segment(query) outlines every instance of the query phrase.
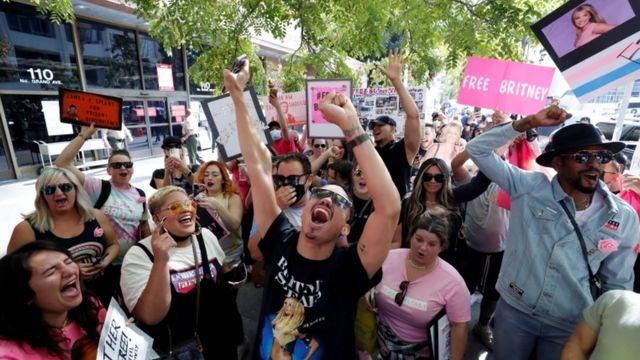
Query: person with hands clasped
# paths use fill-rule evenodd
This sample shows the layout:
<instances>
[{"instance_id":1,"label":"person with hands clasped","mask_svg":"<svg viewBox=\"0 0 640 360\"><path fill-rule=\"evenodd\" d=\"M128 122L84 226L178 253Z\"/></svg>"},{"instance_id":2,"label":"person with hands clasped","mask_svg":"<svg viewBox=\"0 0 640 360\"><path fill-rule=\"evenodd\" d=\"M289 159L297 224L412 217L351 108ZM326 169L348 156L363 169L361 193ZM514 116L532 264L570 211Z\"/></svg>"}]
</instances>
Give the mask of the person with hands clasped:
<instances>
[{"instance_id":1,"label":"person with hands clasped","mask_svg":"<svg viewBox=\"0 0 640 360\"><path fill-rule=\"evenodd\" d=\"M400 201L390 176L361 126L356 111L347 97L330 92L320 103L320 110L328 121L339 126L344 133L365 175L375 210L369 217L357 246L336 247L337 239L349 233L348 219L352 210L352 203L345 191L339 186L331 185L313 189L302 210L300 231L293 227L278 205L272 181L281 179L273 176L270 154L252 125L242 91L249 77L249 67L246 61L243 68L236 76L225 69L224 82L231 95L235 107L240 146L251 182L256 225L261 239L258 246L264 256L266 277L255 352L260 358L267 359L274 353L286 353L295 358L307 356L312 359L343 359L356 357L354 326L356 304L361 296L379 281L381 276L380 268L389 250L391 240L400 209ZM285 345L275 340L274 327L277 315L290 297L298 300L304 308L303 320L296 330L296 337L281 351L272 347ZM301 165L297 172L286 175L303 175Z\"/></svg>"},{"instance_id":2,"label":"person with hands clasped","mask_svg":"<svg viewBox=\"0 0 640 360\"><path fill-rule=\"evenodd\" d=\"M122 268L121 288L126 306L136 319L142 329L154 338L154 348L162 357L171 354L175 358L191 353L190 359L236 359L238 341L225 325L215 326L211 324L229 324L235 305L224 293L229 285L223 279L228 268L224 267L225 255L215 236L207 228L198 229L196 223L196 204L183 189L175 186L162 187L149 198L149 209L157 226L152 235L142 240L126 254Z\"/></svg>"},{"instance_id":3,"label":"person with hands clasped","mask_svg":"<svg viewBox=\"0 0 640 360\"><path fill-rule=\"evenodd\" d=\"M500 295L494 316L495 330L494 352L497 359L528 359L535 348L538 359L558 359L563 346L581 318L581 312L593 303L602 292L614 289L631 289L634 277L633 267L640 245L640 233L638 217L630 206L610 192L600 180L605 164L611 161L613 154L624 149L624 143L603 141L592 124L577 124L566 126L555 132L545 152L535 159L540 166L553 167L557 174L550 181L544 173L522 170L502 160L494 150L530 129L561 124L572 115L556 106L551 106L534 114L512 122L499 125L469 143L466 148L470 157L484 174L511 196L511 214L505 242L505 251L496 287Z\"/></svg>"}]
</instances>

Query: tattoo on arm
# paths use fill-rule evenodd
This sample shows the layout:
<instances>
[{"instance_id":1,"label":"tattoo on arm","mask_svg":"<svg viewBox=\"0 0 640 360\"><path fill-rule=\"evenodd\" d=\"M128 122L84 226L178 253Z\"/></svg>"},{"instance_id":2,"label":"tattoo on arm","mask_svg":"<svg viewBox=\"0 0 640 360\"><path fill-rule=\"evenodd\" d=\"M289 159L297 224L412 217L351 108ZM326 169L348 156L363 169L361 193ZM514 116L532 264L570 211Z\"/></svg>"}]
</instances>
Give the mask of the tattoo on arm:
<instances>
[{"instance_id":1,"label":"tattoo on arm","mask_svg":"<svg viewBox=\"0 0 640 360\"><path fill-rule=\"evenodd\" d=\"M352 127L345 130L344 131L345 136L349 139L356 136L359 129L360 130L361 130L361 126L357 125L352 126Z\"/></svg>"}]
</instances>

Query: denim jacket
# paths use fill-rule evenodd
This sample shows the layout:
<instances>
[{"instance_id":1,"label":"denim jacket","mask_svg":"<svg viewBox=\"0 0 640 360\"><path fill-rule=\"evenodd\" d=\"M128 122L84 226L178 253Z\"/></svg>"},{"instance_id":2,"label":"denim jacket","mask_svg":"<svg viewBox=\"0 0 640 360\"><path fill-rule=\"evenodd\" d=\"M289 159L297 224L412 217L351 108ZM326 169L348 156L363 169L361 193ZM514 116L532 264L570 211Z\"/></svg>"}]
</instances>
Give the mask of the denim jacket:
<instances>
[{"instance_id":1,"label":"denim jacket","mask_svg":"<svg viewBox=\"0 0 640 360\"><path fill-rule=\"evenodd\" d=\"M559 203L562 199L575 217L575 205L571 197L564 192L555 176L551 181L542 173L522 170L500 159L493 151L520 134L509 124L497 127L470 142L466 148L470 157L489 178L510 194L512 207L504 257L496 288L507 303L517 309L545 323L571 332L580 320L582 311L593 303L589 288L588 272L577 235L569 219ZM596 191L603 196L603 207L586 223L581 226L592 271L600 277L604 291L615 289L631 289L633 284L633 268L639 248L640 232L638 217L630 206L609 191L601 180ZM604 246L617 243L617 250Z\"/></svg>"}]
</instances>

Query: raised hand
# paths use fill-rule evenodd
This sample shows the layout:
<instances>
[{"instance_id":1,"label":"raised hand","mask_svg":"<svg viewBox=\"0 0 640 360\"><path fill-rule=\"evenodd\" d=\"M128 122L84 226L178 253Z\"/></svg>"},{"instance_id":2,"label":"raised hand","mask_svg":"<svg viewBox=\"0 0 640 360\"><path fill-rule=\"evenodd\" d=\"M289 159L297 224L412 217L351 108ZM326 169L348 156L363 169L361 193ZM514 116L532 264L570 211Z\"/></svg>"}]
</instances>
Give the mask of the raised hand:
<instances>
[{"instance_id":1,"label":"raised hand","mask_svg":"<svg viewBox=\"0 0 640 360\"><path fill-rule=\"evenodd\" d=\"M402 74L403 64L401 58L401 53L399 49L394 49L389 51L388 60L388 65L386 69L378 65L379 70L383 73L392 81L400 80Z\"/></svg>"},{"instance_id":2,"label":"raised hand","mask_svg":"<svg viewBox=\"0 0 640 360\"><path fill-rule=\"evenodd\" d=\"M278 91L275 87L275 85L271 79L268 80L269 94L269 103L273 106L277 108L280 104L279 105L278 95Z\"/></svg>"},{"instance_id":3,"label":"raised hand","mask_svg":"<svg viewBox=\"0 0 640 360\"><path fill-rule=\"evenodd\" d=\"M90 139L96 132L97 130L95 127L95 123L91 123L91 125L89 126L82 126L80 133L84 138L86 141L86 139Z\"/></svg>"},{"instance_id":4,"label":"raised hand","mask_svg":"<svg viewBox=\"0 0 640 360\"><path fill-rule=\"evenodd\" d=\"M336 94L333 90L319 103L319 108L325 119L331 123L338 125L343 130L351 127L354 123L359 125L359 121L357 113L350 100L343 94Z\"/></svg>"},{"instance_id":5,"label":"raised hand","mask_svg":"<svg viewBox=\"0 0 640 360\"><path fill-rule=\"evenodd\" d=\"M553 126L558 125L562 123L572 117L572 115L564 110L557 106L550 106L543 109L534 115L527 116L531 123L532 127L549 126Z\"/></svg>"},{"instance_id":6,"label":"raised hand","mask_svg":"<svg viewBox=\"0 0 640 360\"><path fill-rule=\"evenodd\" d=\"M226 69L223 71L224 81L224 85L231 95L237 94L241 94L246 86L248 82L250 77L249 66L249 60L245 59L241 70L236 74Z\"/></svg>"}]
</instances>

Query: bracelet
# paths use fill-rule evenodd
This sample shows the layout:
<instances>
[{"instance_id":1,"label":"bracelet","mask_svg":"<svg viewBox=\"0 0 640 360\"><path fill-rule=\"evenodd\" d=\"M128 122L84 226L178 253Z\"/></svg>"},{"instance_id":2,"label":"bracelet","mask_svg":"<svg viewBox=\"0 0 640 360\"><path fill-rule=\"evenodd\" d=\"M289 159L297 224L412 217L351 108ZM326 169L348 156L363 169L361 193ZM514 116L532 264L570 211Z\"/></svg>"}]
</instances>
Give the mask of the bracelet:
<instances>
[{"instance_id":1,"label":"bracelet","mask_svg":"<svg viewBox=\"0 0 640 360\"><path fill-rule=\"evenodd\" d=\"M77 136L82 138L82 139L86 141L87 139L83 134L79 133Z\"/></svg>"},{"instance_id":2,"label":"bracelet","mask_svg":"<svg viewBox=\"0 0 640 360\"><path fill-rule=\"evenodd\" d=\"M363 133L359 135L347 142L347 146L350 148L353 148L367 141L369 141L369 137L367 133Z\"/></svg>"}]
</instances>

